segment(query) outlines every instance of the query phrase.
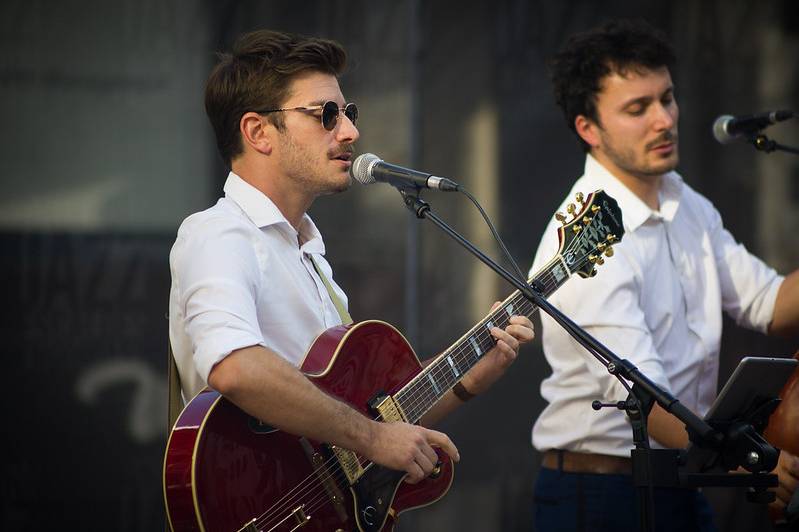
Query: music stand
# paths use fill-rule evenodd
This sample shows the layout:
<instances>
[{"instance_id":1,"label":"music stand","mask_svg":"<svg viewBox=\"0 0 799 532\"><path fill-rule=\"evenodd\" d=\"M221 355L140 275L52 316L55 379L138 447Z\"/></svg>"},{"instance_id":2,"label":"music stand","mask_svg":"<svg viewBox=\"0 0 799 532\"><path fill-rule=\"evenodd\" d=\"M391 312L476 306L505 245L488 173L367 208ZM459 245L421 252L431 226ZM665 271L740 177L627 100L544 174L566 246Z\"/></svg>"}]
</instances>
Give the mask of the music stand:
<instances>
[{"instance_id":1,"label":"music stand","mask_svg":"<svg viewBox=\"0 0 799 532\"><path fill-rule=\"evenodd\" d=\"M650 470L646 467L645 456L641 450L633 450L633 473L635 485L675 487L737 486L754 488L746 496L751 502L770 503L775 495L766 489L777 485L776 475L768 473L776 467L779 453L761 435L770 415L779 404L778 396L782 387L797 366L797 360L785 358L747 357L740 362L706 416L705 421L724 436L722 443L711 446L689 433L692 442L687 451L668 449L648 449ZM730 474L740 467L752 474Z\"/></svg>"},{"instance_id":2,"label":"music stand","mask_svg":"<svg viewBox=\"0 0 799 532\"><path fill-rule=\"evenodd\" d=\"M798 360L785 358L753 357L745 357L739 363L705 416L705 420L712 426L723 433L727 433L734 422L749 421L758 434L762 433L771 414L779 403L778 396L783 386L794 370ZM724 466L712 462L712 452L695 446L689 446L686 457L687 461L686 465L698 472L708 471Z\"/></svg>"}]
</instances>

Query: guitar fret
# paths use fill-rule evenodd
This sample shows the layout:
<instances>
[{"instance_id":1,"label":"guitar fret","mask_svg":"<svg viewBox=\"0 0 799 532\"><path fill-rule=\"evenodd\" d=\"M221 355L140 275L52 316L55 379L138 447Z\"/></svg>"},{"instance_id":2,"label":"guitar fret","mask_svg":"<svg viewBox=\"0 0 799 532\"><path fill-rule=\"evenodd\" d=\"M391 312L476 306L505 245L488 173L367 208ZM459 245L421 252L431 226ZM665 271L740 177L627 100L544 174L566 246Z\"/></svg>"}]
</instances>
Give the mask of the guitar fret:
<instances>
[{"instance_id":1,"label":"guitar fret","mask_svg":"<svg viewBox=\"0 0 799 532\"><path fill-rule=\"evenodd\" d=\"M436 381L432 374L433 373L427 373L427 376L428 380L432 386L435 391L437 395L440 394L440 389L437 382Z\"/></svg>"},{"instance_id":2,"label":"guitar fret","mask_svg":"<svg viewBox=\"0 0 799 532\"><path fill-rule=\"evenodd\" d=\"M443 396L454 384L460 380L460 377L454 377L450 371L446 371L440 374L438 381L442 386L442 391L439 395Z\"/></svg>"},{"instance_id":3,"label":"guitar fret","mask_svg":"<svg viewBox=\"0 0 799 532\"><path fill-rule=\"evenodd\" d=\"M429 393L425 390L423 381L418 380L411 389L409 395L411 399L410 404L405 405L405 401L399 400L405 412L409 422L414 422L420 418L424 411L425 399L429 397Z\"/></svg>"},{"instance_id":4,"label":"guitar fret","mask_svg":"<svg viewBox=\"0 0 799 532\"><path fill-rule=\"evenodd\" d=\"M447 356L446 359L451 369L453 374L456 378L460 376L461 374L460 370L459 369L455 364L453 361L451 356Z\"/></svg>"},{"instance_id":5,"label":"guitar fret","mask_svg":"<svg viewBox=\"0 0 799 532\"><path fill-rule=\"evenodd\" d=\"M479 342L481 347L484 352L490 351L495 345L496 341L492 335L491 335L489 330L487 328L485 335L480 335Z\"/></svg>"},{"instance_id":6,"label":"guitar fret","mask_svg":"<svg viewBox=\"0 0 799 532\"><path fill-rule=\"evenodd\" d=\"M470 342L474 351L474 352L478 359L482 355L482 351L480 346L474 337L470 337Z\"/></svg>"},{"instance_id":7,"label":"guitar fret","mask_svg":"<svg viewBox=\"0 0 799 532\"><path fill-rule=\"evenodd\" d=\"M555 263L552 268L552 274L554 278L556 283L559 283L567 277L565 270L562 265Z\"/></svg>"},{"instance_id":8,"label":"guitar fret","mask_svg":"<svg viewBox=\"0 0 799 532\"><path fill-rule=\"evenodd\" d=\"M496 326L502 329L506 328L510 323L510 316L506 315L506 313L500 311L497 315L492 316L493 320L488 322L487 325L489 325L488 329L490 334L490 327Z\"/></svg>"},{"instance_id":9,"label":"guitar fret","mask_svg":"<svg viewBox=\"0 0 799 532\"><path fill-rule=\"evenodd\" d=\"M461 374L466 373L472 366L466 358L461 354L461 356L456 356L457 366Z\"/></svg>"}]
</instances>

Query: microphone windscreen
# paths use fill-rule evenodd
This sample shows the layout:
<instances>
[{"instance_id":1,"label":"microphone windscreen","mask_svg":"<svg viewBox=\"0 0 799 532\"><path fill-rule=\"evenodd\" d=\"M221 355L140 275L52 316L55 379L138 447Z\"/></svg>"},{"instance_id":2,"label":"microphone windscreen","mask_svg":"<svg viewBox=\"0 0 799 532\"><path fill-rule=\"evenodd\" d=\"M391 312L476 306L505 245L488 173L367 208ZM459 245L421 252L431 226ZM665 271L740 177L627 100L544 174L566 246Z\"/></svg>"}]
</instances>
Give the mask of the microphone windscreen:
<instances>
[{"instance_id":1,"label":"microphone windscreen","mask_svg":"<svg viewBox=\"0 0 799 532\"><path fill-rule=\"evenodd\" d=\"M355 180L364 185L372 184L376 182L375 178L371 175L371 168L377 163L381 161L379 157L370 153L366 153L357 157L354 161L351 167L351 175Z\"/></svg>"},{"instance_id":2,"label":"microphone windscreen","mask_svg":"<svg viewBox=\"0 0 799 532\"><path fill-rule=\"evenodd\" d=\"M727 131L727 124L735 118L730 115L722 115L716 119L713 125L713 134L718 143L725 144L729 143L736 138Z\"/></svg>"}]
</instances>

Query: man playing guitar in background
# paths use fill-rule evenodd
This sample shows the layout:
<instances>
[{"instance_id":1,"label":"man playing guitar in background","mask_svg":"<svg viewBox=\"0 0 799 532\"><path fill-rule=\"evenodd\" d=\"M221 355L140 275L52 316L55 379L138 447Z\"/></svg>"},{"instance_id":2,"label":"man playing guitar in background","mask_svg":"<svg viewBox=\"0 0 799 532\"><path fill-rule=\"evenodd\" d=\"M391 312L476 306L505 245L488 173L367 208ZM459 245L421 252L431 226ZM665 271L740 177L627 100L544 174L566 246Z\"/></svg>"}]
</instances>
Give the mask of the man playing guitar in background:
<instances>
[{"instance_id":1,"label":"man playing guitar in background","mask_svg":"<svg viewBox=\"0 0 799 532\"><path fill-rule=\"evenodd\" d=\"M783 278L735 241L723 226L719 212L674 171L678 163L678 109L670 72L675 53L659 32L644 23L614 22L572 37L551 65L556 99L586 152L585 172L570 192L602 188L617 200L623 212L626 238L615 249L614 259L590 285L569 284L550 298L552 303L621 357L628 358L644 373L699 415L705 414L717 392L722 310L731 315L738 323L763 332L796 337L799 330L799 270ZM620 411L608 408L595 413L589 406L594 399L613 401L626 397L627 391L589 354L548 317L542 316L543 348L554 373L542 383L541 394L549 403L533 428L533 445L545 455L535 489L536 531L555 530L636 530L630 456L633 445L629 421ZM713 530L712 515L703 494L693 489L655 489L657 530ZM655 445L685 449L689 436L681 422L656 405L649 416L649 433ZM785 506L797 484L799 465L795 457L783 451L776 471L780 481L775 506ZM533 267L534 272L556 246L549 227L542 238ZM623 501L625 509L610 508Z\"/></svg>"}]
</instances>

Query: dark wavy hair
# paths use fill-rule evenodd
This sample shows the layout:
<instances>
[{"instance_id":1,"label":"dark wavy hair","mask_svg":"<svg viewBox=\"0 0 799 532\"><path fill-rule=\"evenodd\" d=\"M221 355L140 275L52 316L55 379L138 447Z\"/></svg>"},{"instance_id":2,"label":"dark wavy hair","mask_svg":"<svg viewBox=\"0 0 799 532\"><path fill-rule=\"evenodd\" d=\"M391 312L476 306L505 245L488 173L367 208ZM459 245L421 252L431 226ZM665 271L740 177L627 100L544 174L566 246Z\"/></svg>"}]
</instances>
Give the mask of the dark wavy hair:
<instances>
[{"instance_id":1,"label":"dark wavy hair","mask_svg":"<svg viewBox=\"0 0 799 532\"><path fill-rule=\"evenodd\" d=\"M329 40L267 30L260 30L242 35L235 43L231 53L220 53L218 63L211 73L205 87L205 108L215 133L218 151L229 168L233 159L244 151L238 124L244 113L251 111L280 108L287 98L291 82L299 74L309 71L314 71L339 76L346 66L346 53L340 44ZM281 131L285 126L282 113L272 113L267 118Z\"/></svg>"},{"instance_id":2,"label":"dark wavy hair","mask_svg":"<svg viewBox=\"0 0 799 532\"><path fill-rule=\"evenodd\" d=\"M675 63L675 53L663 33L641 20L614 20L588 31L573 35L550 63L550 72L556 102L563 112L569 127L576 133L575 118L581 114L599 124L596 102L602 78L614 72L624 76L630 70L659 68L664 66L671 69ZM585 151L589 151L590 146L577 135Z\"/></svg>"}]
</instances>

